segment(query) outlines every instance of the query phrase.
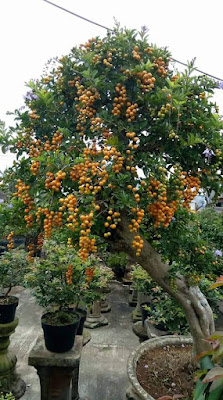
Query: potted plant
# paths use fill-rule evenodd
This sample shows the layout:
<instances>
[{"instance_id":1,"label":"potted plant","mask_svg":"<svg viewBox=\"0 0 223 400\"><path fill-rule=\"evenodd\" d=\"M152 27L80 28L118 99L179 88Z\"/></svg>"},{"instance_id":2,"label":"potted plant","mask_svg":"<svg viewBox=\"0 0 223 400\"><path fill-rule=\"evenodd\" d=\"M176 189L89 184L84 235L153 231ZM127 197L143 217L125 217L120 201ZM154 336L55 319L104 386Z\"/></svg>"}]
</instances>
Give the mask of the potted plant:
<instances>
[{"instance_id":1,"label":"potted plant","mask_svg":"<svg viewBox=\"0 0 223 400\"><path fill-rule=\"evenodd\" d=\"M0 304L0 323L9 323L13 321L15 317L16 308L18 305L18 297L10 295L11 291L14 286L22 286L24 283L24 277L28 269L27 252L23 249L19 248L15 248L1 254L0 257L0 285L1 289Z\"/></svg>"},{"instance_id":2,"label":"potted plant","mask_svg":"<svg viewBox=\"0 0 223 400\"><path fill-rule=\"evenodd\" d=\"M113 279L114 273L110 268L102 264L101 260L97 257L92 255L86 263L87 267L86 272L86 281L82 293L82 299L85 304L87 304L88 308L91 308L92 302L103 299L104 295L104 291L107 286L109 281Z\"/></svg>"},{"instance_id":3,"label":"potted plant","mask_svg":"<svg viewBox=\"0 0 223 400\"><path fill-rule=\"evenodd\" d=\"M43 315L41 320L44 333L46 348L51 351L56 352L64 352L70 350L73 346L75 337L79 323L80 317L75 311L80 299L80 295L85 279L85 267L73 248L67 248L67 245L57 244L54 240L44 242L43 250L45 254L45 258L36 258L29 272L26 277L27 286L31 288L33 294L36 298L38 304L44 307L46 311Z\"/></svg>"}]
</instances>

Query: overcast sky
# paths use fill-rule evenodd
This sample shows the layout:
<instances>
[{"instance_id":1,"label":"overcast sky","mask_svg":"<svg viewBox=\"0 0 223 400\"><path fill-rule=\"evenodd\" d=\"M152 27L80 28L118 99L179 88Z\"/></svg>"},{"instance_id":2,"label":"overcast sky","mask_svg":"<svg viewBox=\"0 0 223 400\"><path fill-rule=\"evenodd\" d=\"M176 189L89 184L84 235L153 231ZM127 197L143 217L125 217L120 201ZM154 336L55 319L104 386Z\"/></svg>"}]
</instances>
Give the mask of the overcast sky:
<instances>
[{"instance_id":1,"label":"overcast sky","mask_svg":"<svg viewBox=\"0 0 223 400\"><path fill-rule=\"evenodd\" d=\"M186 62L196 56L196 67L206 72L223 79L222 23L223 7L223 0L157 0L144 0L133 2L129 0L114 0L110 1L100 0L87 0L83 1L67 0L53 0L51 1L87 18L111 28L114 26L114 18L120 22L122 26L139 29L144 25L149 29L150 41L160 46L167 46L175 59ZM0 12L1 20L0 27L1 49L0 78L0 119L9 124L13 121L5 113L20 107L23 103L23 96L27 90L24 84L31 79L39 77L47 60L52 57L67 54L72 47L86 41L93 36L105 36L105 30L66 13L41 0L1 0L0 5ZM0 151L0 171L11 164L12 156L4 156ZM223 90L217 90L214 98L220 107L220 113L223 114Z\"/></svg>"}]
</instances>

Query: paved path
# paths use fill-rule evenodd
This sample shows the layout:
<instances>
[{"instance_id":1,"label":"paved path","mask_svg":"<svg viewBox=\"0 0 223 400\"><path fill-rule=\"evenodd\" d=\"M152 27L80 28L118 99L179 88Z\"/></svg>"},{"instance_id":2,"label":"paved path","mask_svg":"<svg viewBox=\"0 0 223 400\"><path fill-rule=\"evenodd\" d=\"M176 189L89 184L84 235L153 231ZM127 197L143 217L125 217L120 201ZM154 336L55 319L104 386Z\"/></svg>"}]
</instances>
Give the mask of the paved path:
<instances>
[{"instance_id":1,"label":"paved path","mask_svg":"<svg viewBox=\"0 0 223 400\"><path fill-rule=\"evenodd\" d=\"M131 309L128 305L128 288L119 283L111 283L112 292L107 296L111 303L112 308L111 312L104 314L109 321L109 325L92 330L90 330L92 337L91 341L83 348L80 369L80 378L79 389L81 400L125 400L125 393L128 386L128 381L126 372L127 360L129 355L139 344L138 338L132 332ZM28 366L28 355L37 338L42 331L40 323L42 309L35 304L35 299L31 297L28 290L20 289L16 293L20 298L19 306L17 310L17 315L20 321L15 333L11 337L11 350L15 352L18 358L17 369L21 376L27 384L27 389L25 394L20 400L40 400L40 393L39 381L36 371L33 367Z\"/></svg>"}]
</instances>

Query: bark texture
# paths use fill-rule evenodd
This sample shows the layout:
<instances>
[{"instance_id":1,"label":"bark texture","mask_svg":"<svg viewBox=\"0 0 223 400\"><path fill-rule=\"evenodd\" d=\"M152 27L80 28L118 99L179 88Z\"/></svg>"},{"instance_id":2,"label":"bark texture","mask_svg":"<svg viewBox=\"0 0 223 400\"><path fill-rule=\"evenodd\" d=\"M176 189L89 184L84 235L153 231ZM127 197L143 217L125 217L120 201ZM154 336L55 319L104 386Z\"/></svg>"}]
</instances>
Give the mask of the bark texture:
<instances>
[{"instance_id":1,"label":"bark texture","mask_svg":"<svg viewBox=\"0 0 223 400\"><path fill-rule=\"evenodd\" d=\"M179 275L175 281L176 289L173 289L170 284L169 274L170 266L162 261L161 257L153 248L148 241L141 237L143 239L144 245L140 256L136 258L135 251L132 247L132 242L135 235L129 231L129 222L126 216L122 214L121 222L118 227L116 232L117 234L115 242L112 246L119 251L124 251L128 254L149 273L153 280L165 290L169 294L179 302L184 310L194 342L194 348L197 353L207 350L208 344L203 340L213 333L214 329L214 323L213 314L205 296L200 290L198 286L188 286L184 277Z\"/></svg>"}]
</instances>

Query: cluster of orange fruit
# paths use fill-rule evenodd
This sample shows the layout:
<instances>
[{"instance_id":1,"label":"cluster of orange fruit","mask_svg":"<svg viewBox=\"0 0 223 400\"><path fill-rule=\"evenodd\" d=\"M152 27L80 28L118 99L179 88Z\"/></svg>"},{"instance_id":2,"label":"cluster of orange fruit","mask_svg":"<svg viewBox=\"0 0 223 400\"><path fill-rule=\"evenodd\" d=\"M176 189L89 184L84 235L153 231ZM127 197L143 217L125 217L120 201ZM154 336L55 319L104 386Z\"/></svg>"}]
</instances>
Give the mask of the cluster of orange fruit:
<instances>
[{"instance_id":1,"label":"cluster of orange fruit","mask_svg":"<svg viewBox=\"0 0 223 400\"><path fill-rule=\"evenodd\" d=\"M108 52L107 58L104 58L103 60L103 64L108 67L111 68L112 66L112 52Z\"/></svg>"},{"instance_id":2,"label":"cluster of orange fruit","mask_svg":"<svg viewBox=\"0 0 223 400\"><path fill-rule=\"evenodd\" d=\"M34 244L30 244L32 243L28 244L28 246L27 246L29 251L28 252L27 258L28 262L32 263L34 260Z\"/></svg>"},{"instance_id":3,"label":"cluster of orange fruit","mask_svg":"<svg viewBox=\"0 0 223 400\"><path fill-rule=\"evenodd\" d=\"M132 208L131 211L137 215L137 219L133 219L131 220L131 224L129 226L130 232L138 232L141 223L144 216L144 210L138 207L136 208Z\"/></svg>"},{"instance_id":4,"label":"cluster of orange fruit","mask_svg":"<svg viewBox=\"0 0 223 400\"><path fill-rule=\"evenodd\" d=\"M96 132L100 130L101 130L102 125L102 121L103 122L101 118L98 117L94 118L95 117L91 118L91 124L90 129L92 132Z\"/></svg>"},{"instance_id":5,"label":"cluster of orange fruit","mask_svg":"<svg viewBox=\"0 0 223 400\"><path fill-rule=\"evenodd\" d=\"M33 120L40 119L40 117L37 113L36 115L37 110L35 109L33 109L29 115L29 117Z\"/></svg>"},{"instance_id":6,"label":"cluster of orange fruit","mask_svg":"<svg viewBox=\"0 0 223 400\"><path fill-rule=\"evenodd\" d=\"M133 50L132 51L133 58L138 61L141 59L141 53L139 52L139 48L138 46L134 46Z\"/></svg>"},{"instance_id":7,"label":"cluster of orange fruit","mask_svg":"<svg viewBox=\"0 0 223 400\"><path fill-rule=\"evenodd\" d=\"M157 71L161 76L163 78L165 77L167 73L166 69L166 65L162 58L163 57L159 57L155 62L153 65L157 68Z\"/></svg>"},{"instance_id":8,"label":"cluster of orange fruit","mask_svg":"<svg viewBox=\"0 0 223 400\"><path fill-rule=\"evenodd\" d=\"M96 101L96 100L100 98L100 96L97 90L97 89L89 87L90 88L85 89L83 85L81 85L79 80L77 80L75 84L75 86L77 89L77 97L75 97L75 101L79 102L79 103L75 105L76 110L79 114L77 118L77 130L80 131L80 137L84 136L84 127L87 121L87 119L89 119L93 118L96 113L96 111L93 107L93 106Z\"/></svg>"},{"instance_id":9,"label":"cluster of orange fruit","mask_svg":"<svg viewBox=\"0 0 223 400\"><path fill-rule=\"evenodd\" d=\"M177 208L179 201L174 200L170 201L167 201L167 190L166 185L155 179L151 177L150 180L150 184L147 190L148 195L150 199L156 198L157 200L153 202L147 206L147 210L149 213L155 220L154 226L159 227L161 223L163 227L167 228L171 221Z\"/></svg>"},{"instance_id":10,"label":"cluster of orange fruit","mask_svg":"<svg viewBox=\"0 0 223 400\"><path fill-rule=\"evenodd\" d=\"M41 233L39 233L37 240L37 247L36 245L37 250L41 251L43 246L44 240L44 235L41 231Z\"/></svg>"},{"instance_id":11,"label":"cluster of orange fruit","mask_svg":"<svg viewBox=\"0 0 223 400\"><path fill-rule=\"evenodd\" d=\"M37 175L39 171L40 163L39 161L33 161L30 168L32 175L36 176Z\"/></svg>"},{"instance_id":12,"label":"cluster of orange fruit","mask_svg":"<svg viewBox=\"0 0 223 400\"><path fill-rule=\"evenodd\" d=\"M47 172L46 175L47 177L45 183L45 188L49 190L51 189L58 192L61 188L61 183L64 178L65 180L66 174L66 173L60 170L56 173L55 177L54 174L51 172Z\"/></svg>"},{"instance_id":13,"label":"cluster of orange fruit","mask_svg":"<svg viewBox=\"0 0 223 400\"><path fill-rule=\"evenodd\" d=\"M169 113L171 109L171 104L169 103L165 104L167 105L163 105L158 113L158 117L162 118L166 117L164 116Z\"/></svg>"},{"instance_id":14,"label":"cluster of orange fruit","mask_svg":"<svg viewBox=\"0 0 223 400\"><path fill-rule=\"evenodd\" d=\"M132 243L132 246L135 250L136 248L136 256L140 256L143 246L143 240L140 235L135 235Z\"/></svg>"},{"instance_id":15,"label":"cluster of orange fruit","mask_svg":"<svg viewBox=\"0 0 223 400\"><path fill-rule=\"evenodd\" d=\"M183 192L184 202L184 204L183 204L185 208L189 208L190 206L191 201L194 199L198 192L200 188L201 182L199 178L197 177L192 176L188 176L187 172L183 171L180 177L182 184L185 188Z\"/></svg>"},{"instance_id":16,"label":"cluster of orange fruit","mask_svg":"<svg viewBox=\"0 0 223 400\"><path fill-rule=\"evenodd\" d=\"M107 220L104 224L105 227L113 230L116 229L117 225L121 220L120 217L120 213L111 209L108 212ZM112 235L110 231L104 233L104 237L106 238Z\"/></svg>"},{"instance_id":17,"label":"cluster of orange fruit","mask_svg":"<svg viewBox=\"0 0 223 400\"><path fill-rule=\"evenodd\" d=\"M116 116L119 116L121 113L121 109L127 102L127 97L126 88L120 83L119 82L116 86L116 91L119 95L119 97L115 97L113 101L113 107L112 114Z\"/></svg>"},{"instance_id":18,"label":"cluster of orange fruit","mask_svg":"<svg viewBox=\"0 0 223 400\"><path fill-rule=\"evenodd\" d=\"M60 208L59 206L59 211L64 211L67 207L69 214L69 215L67 218L67 227L74 231L78 228L77 227L79 224L77 220L77 216L78 210L77 205L77 201L76 197L72 194L69 194L67 197L59 199L59 201L61 204Z\"/></svg>"},{"instance_id":19,"label":"cluster of orange fruit","mask_svg":"<svg viewBox=\"0 0 223 400\"><path fill-rule=\"evenodd\" d=\"M33 140L29 148L29 154L30 158L34 158L40 156L40 155L42 151L41 141L39 138L37 141Z\"/></svg>"},{"instance_id":20,"label":"cluster of orange fruit","mask_svg":"<svg viewBox=\"0 0 223 400\"><path fill-rule=\"evenodd\" d=\"M86 278L86 282L89 283L91 282L94 275L95 267L87 267L85 272Z\"/></svg>"},{"instance_id":21,"label":"cluster of orange fruit","mask_svg":"<svg viewBox=\"0 0 223 400\"><path fill-rule=\"evenodd\" d=\"M45 134L44 138L45 140L44 144L40 139L34 140L34 138L29 146L28 144L29 150L29 154L30 158L34 158L40 156L43 151L49 151L58 150L60 147L63 139L63 135L58 129L54 134L52 138L51 142Z\"/></svg>"},{"instance_id":22,"label":"cluster of orange fruit","mask_svg":"<svg viewBox=\"0 0 223 400\"><path fill-rule=\"evenodd\" d=\"M136 103L132 104L129 102L127 102L126 116L128 120L128 122L132 122L135 118L138 108L138 104Z\"/></svg>"},{"instance_id":23,"label":"cluster of orange fruit","mask_svg":"<svg viewBox=\"0 0 223 400\"><path fill-rule=\"evenodd\" d=\"M13 239L14 235L14 231L11 231L7 237L7 239L9 243L7 245L8 250L12 250L10 249L14 248L14 241Z\"/></svg>"},{"instance_id":24,"label":"cluster of orange fruit","mask_svg":"<svg viewBox=\"0 0 223 400\"><path fill-rule=\"evenodd\" d=\"M45 215L44 222L44 237L47 239L49 239L51 235L52 228L55 227L61 227L63 224L62 219L63 213L60 211L56 212L48 210L50 209L48 208L44 208L38 207L36 214L36 221L39 222L41 217L41 215Z\"/></svg>"},{"instance_id":25,"label":"cluster of orange fruit","mask_svg":"<svg viewBox=\"0 0 223 400\"><path fill-rule=\"evenodd\" d=\"M154 88L156 79L157 78L153 77L151 73L146 71L147 70L144 70L141 72L136 73L136 76L139 78L137 82L141 85L140 86L143 92L151 91Z\"/></svg>"},{"instance_id":26,"label":"cluster of orange fruit","mask_svg":"<svg viewBox=\"0 0 223 400\"><path fill-rule=\"evenodd\" d=\"M79 243L79 250L78 254L80 258L81 258L83 262L87 260L89 253L94 253L97 251L97 247L95 246L96 240L95 238L90 238L91 228L93 224L93 215L94 217L93 211L90 211L90 213L85 215L81 214L80 216L81 224L80 228L81 228L80 232Z\"/></svg>"},{"instance_id":27,"label":"cluster of orange fruit","mask_svg":"<svg viewBox=\"0 0 223 400\"><path fill-rule=\"evenodd\" d=\"M12 196L20 198L25 206L26 206L25 211L26 214L24 218L26 222L26 227L28 228L32 225L33 221L33 215L29 213L34 209L34 202L29 194L30 187L29 185L25 185L19 178L15 187L18 190Z\"/></svg>"},{"instance_id":28,"label":"cluster of orange fruit","mask_svg":"<svg viewBox=\"0 0 223 400\"><path fill-rule=\"evenodd\" d=\"M66 277L67 284L70 285L72 284L72 277L73 269L73 265L69 265L67 268Z\"/></svg>"}]
</instances>

